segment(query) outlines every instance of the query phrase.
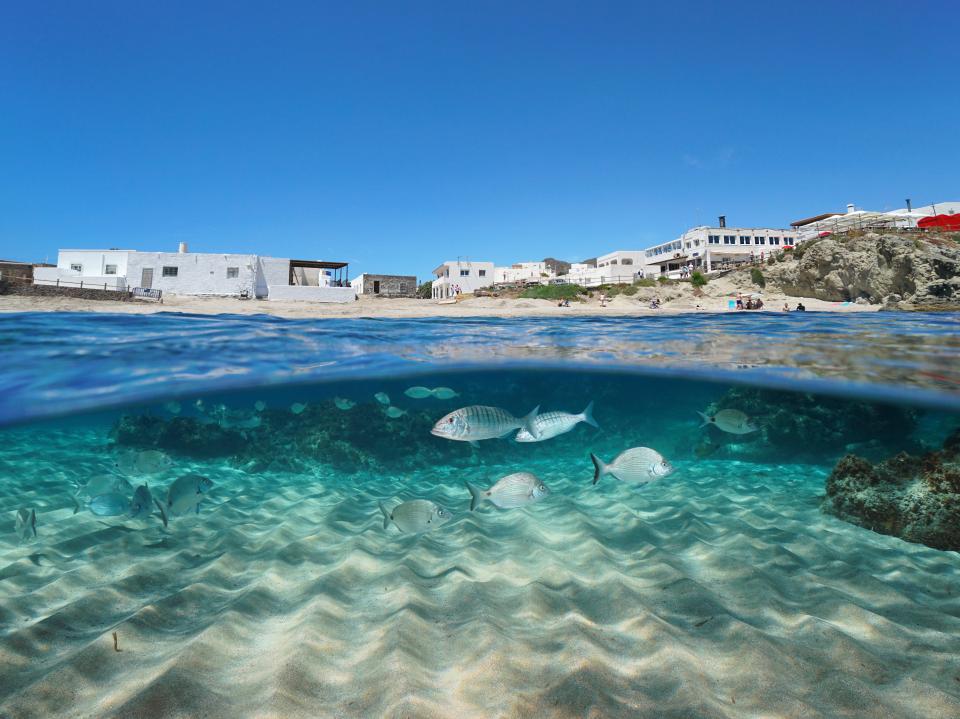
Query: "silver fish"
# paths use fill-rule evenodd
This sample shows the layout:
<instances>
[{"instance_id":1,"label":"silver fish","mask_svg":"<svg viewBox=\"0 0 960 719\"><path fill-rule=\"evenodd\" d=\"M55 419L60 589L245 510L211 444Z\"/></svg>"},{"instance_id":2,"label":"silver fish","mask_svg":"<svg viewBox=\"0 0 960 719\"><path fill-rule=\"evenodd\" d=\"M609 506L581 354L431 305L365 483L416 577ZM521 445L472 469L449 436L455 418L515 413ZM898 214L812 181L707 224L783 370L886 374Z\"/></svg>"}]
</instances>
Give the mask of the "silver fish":
<instances>
[{"instance_id":1,"label":"silver fish","mask_svg":"<svg viewBox=\"0 0 960 719\"><path fill-rule=\"evenodd\" d=\"M609 475L624 482L646 484L671 474L674 470L671 464L664 459L662 455L654 450L644 447L627 449L619 455L610 463L606 464L591 452L590 456L594 464L595 469L593 484L597 483L602 477Z\"/></svg>"},{"instance_id":2,"label":"silver fish","mask_svg":"<svg viewBox=\"0 0 960 719\"><path fill-rule=\"evenodd\" d=\"M759 428L746 414L739 410L733 409L724 409L711 416L699 411L697 412L703 420L702 427L712 424L722 431L728 433L739 435L748 434L758 430Z\"/></svg>"},{"instance_id":3,"label":"silver fish","mask_svg":"<svg viewBox=\"0 0 960 719\"><path fill-rule=\"evenodd\" d=\"M290 406L290 410L293 414L298 415L302 413L306 408L306 404L302 403L294 403Z\"/></svg>"},{"instance_id":4,"label":"silver fish","mask_svg":"<svg viewBox=\"0 0 960 719\"><path fill-rule=\"evenodd\" d=\"M432 394L436 399L445 400L461 396L458 393L451 389L446 387L439 387L432 390Z\"/></svg>"},{"instance_id":5,"label":"silver fish","mask_svg":"<svg viewBox=\"0 0 960 719\"><path fill-rule=\"evenodd\" d=\"M415 386L407 389L404 393L406 396L415 399L421 399L433 396L433 390L420 386Z\"/></svg>"},{"instance_id":6,"label":"silver fish","mask_svg":"<svg viewBox=\"0 0 960 719\"><path fill-rule=\"evenodd\" d=\"M35 509L22 508L16 511L15 520L15 530L21 542L25 542L37 536L36 521L36 514Z\"/></svg>"},{"instance_id":7,"label":"silver fish","mask_svg":"<svg viewBox=\"0 0 960 719\"><path fill-rule=\"evenodd\" d=\"M593 402L591 401L581 414L573 414L556 411L548 412L537 415L536 424L540 431L540 438L536 439L524 429L520 430L515 437L516 442L531 442L542 441L569 432L580 422L584 422L598 429L599 427L593 417Z\"/></svg>"},{"instance_id":8,"label":"silver fish","mask_svg":"<svg viewBox=\"0 0 960 719\"><path fill-rule=\"evenodd\" d=\"M76 496L85 495L89 497L97 496L102 494L115 493L125 494L133 490L132 486L126 478L116 475L108 473L92 476L85 484L76 484Z\"/></svg>"},{"instance_id":9,"label":"silver fish","mask_svg":"<svg viewBox=\"0 0 960 719\"><path fill-rule=\"evenodd\" d=\"M267 404L263 401L259 400L254 402L254 409L258 412L263 412L266 408Z\"/></svg>"},{"instance_id":10,"label":"silver fish","mask_svg":"<svg viewBox=\"0 0 960 719\"><path fill-rule=\"evenodd\" d=\"M334 397L334 403L337 408L344 411L348 411L354 407L356 403L351 400L339 397Z\"/></svg>"},{"instance_id":11,"label":"silver fish","mask_svg":"<svg viewBox=\"0 0 960 719\"><path fill-rule=\"evenodd\" d=\"M94 497L88 502L88 507L93 514L99 516L120 516L128 513L130 509L130 501L125 495L114 492L100 495Z\"/></svg>"},{"instance_id":12,"label":"silver fish","mask_svg":"<svg viewBox=\"0 0 960 719\"><path fill-rule=\"evenodd\" d=\"M198 515L201 504L205 497L205 493L213 487L213 481L199 474L188 474L180 477L171 484L168 490L166 505L167 514L184 514L194 510Z\"/></svg>"},{"instance_id":13,"label":"silver fish","mask_svg":"<svg viewBox=\"0 0 960 719\"><path fill-rule=\"evenodd\" d=\"M390 400L389 395L383 392L379 392L374 395L374 398L381 404L386 405L390 405Z\"/></svg>"},{"instance_id":14,"label":"silver fish","mask_svg":"<svg viewBox=\"0 0 960 719\"><path fill-rule=\"evenodd\" d=\"M403 502L395 506L392 510L388 510L382 501L378 504L383 515L383 528L387 529L391 522L403 532L420 533L433 529L448 522L453 517L449 511L431 501L419 499Z\"/></svg>"},{"instance_id":15,"label":"silver fish","mask_svg":"<svg viewBox=\"0 0 960 719\"><path fill-rule=\"evenodd\" d=\"M164 472L172 466L173 462L164 452L157 450L145 450L137 452L128 452L120 455L117 460L116 467L125 474L132 475L157 474Z\"/></svg>"},{"instance_id":16,"label":"silver fish","mask_svg":"<svg viewBox=\"0 0 960 719\"><path fill-rule=\"evenodd\" d=\"M476 405L459 409L446 415L435 424L431 431L433 435L456 441L466 441L475 445L476 441L502 437L516 429L524 428L535 438L539 439L540 431L536 424L536 420L539 406L523 418L516 418L505 410L495 407Z\"/></svg>"},{"instance_id":17,"label":"silver fish","mask_svg":"<svg viewBox=\"0 0 960 719\"><path fill-rule=\"evenodd\" d=\"M164 407L167 412L174 415L180 415L182 408L179 402L172 401L164 404Z\"/></svg>"},{"instance_id":18,"label":"silver fish","mask_svg":"<svg viewBox=\"0 0 960 719\"><path fill-rule=\"evenodd\" d=\"M396 407L390 405L385 411L386 415L391 418L398 418L406 414L406 411Z\"/></svg>"},{"instance_id":19,"label":"silver fish","mask_svg":"<svg viewBox=\"0 0 960 719\"><path fill-rule=\"evenodd\" d=\"M499 508L515 508L536 502L548 495L550 491L544 483L531 473L527 472L519 472L503 477L485 491L468 482L465 483L471 495L470 511L475 511L484 501L489 501Z\"/></svg>"}]
</instances>

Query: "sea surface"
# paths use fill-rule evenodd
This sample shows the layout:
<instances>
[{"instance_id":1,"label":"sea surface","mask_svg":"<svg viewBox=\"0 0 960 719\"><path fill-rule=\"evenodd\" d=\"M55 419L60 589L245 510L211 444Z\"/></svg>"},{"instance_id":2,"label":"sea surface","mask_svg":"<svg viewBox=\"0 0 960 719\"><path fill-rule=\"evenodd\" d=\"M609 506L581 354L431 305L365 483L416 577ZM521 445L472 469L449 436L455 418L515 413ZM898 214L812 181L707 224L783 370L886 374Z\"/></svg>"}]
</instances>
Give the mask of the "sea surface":
<instances>
[{"instance_id":1,"label":"sea surface","mask_svg":"<svg viewBox=\"0 0 960 719\"><path fill-rule=\"evenodd\" d=\"M960 424L960 320L953 314L824 314L811 312L564 319L291 320L250 316L0 314L0 717L917 717L960 717L960 554L911 543L842 521L820 511L825 481L840 458L852 452L874 463L904 451L914 456L937 449ZM457 442L431 432L453 411L477 405L501 408L507 420L500 438ZM472 506L467 482L482 490L519 471L532 474L545 495L520 507ZM630 482L598 470L632 447L655 451L670 472ZM516 441L516 433L533 409L571 413L570 431L536 442ZM750 430L738 435L702 421L723 409L743 412ZM397 506L413 500L431 501L430 522L411 530ZM131 500L142 485L150 495L143 507Z\"/></svg>"}]
</instances>

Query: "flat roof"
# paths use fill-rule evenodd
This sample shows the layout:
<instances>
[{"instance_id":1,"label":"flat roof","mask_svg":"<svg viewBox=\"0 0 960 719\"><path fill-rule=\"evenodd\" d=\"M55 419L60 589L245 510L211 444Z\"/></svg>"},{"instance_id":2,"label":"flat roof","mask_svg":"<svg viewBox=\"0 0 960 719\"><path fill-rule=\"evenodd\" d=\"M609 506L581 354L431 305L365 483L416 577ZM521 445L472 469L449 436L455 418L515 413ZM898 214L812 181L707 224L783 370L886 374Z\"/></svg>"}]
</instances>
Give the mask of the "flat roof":
<instances>
[{"instance_id":1,"label":"flat roof","mask_svg":"<svg viewBox=\"0 0 960 719\"><path fill-rule=\"evenodd\" d=\"M290 265L302 268L329 269L339 269L347 267L349 263L343 262L335 262L308 260L289 259Z\"/></svg>"}]
</instances>

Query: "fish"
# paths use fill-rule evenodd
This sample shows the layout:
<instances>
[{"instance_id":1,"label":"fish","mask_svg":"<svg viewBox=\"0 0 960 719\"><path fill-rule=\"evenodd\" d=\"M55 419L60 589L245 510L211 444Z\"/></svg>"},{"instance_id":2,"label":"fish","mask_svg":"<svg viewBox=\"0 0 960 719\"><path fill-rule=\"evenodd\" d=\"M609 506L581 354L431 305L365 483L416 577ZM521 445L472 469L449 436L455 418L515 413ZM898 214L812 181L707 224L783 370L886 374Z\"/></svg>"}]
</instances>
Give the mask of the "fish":
<instances>
[{"instance_id":1,"label":"fish","mask_svg":"<svg viewBox=\"0 0 960 719\"><path fill-rule=\"evenodd\" d=\"M115 466L123 473L129 475L159 474L167 470L173 465L173 461L164 452L157 450L144 450L137 452L129 452L122 454L118 458Z\"/></svg>"},{"instance_id":2,"label":"fish","mask_svg":"<svg viewBox=\"0 0 960 719\"><path fill-rule=\"evenodd\" d=\"M129 517L134 518L144 517L148 516L153 509L155 502L149 489L148 485L145 483L137 487L129 504Z\"/></svg>"},{"instance_id":3,"label":"fish","mask_svg":"<svg viewBox=\"0 0 960 719\"><path fill-rule=\"evenodd\" d=\"M414 533L421 533L443 525L453 517L449 511L429 500L418 499L403 502L388 510L382 501L378 504L383 516L383 528L387 529L391 522L403 532Z\"/></svg>"},{"instance_id":4,"label":"fish","mask_svg":"<svg viewBox=\"0 0 960 719\"><path fill-rule=\"evenodd\" d=\"M84 484L76 484L75 496L85 495L89 497L97 496L102 494L115 493L125 494L133 490L132 486L126 478L110 473L104 473L92 477Z\"/></svg>"},{"instance_id":5,"label":"fish","mask_svg":"<svg viewBox=\"0 0 960 719\"><path fill-rule=\"evenodd\" d=\"M169 413L175 415L180 415L182 408L180 402L172 401L164 404L164 409Z\"/></svg>"},{"instance_id":6,"label":"fish","mask_svg":"<svg viewBox=\"0 0 960 719\"><path fill-rule=\"evenodd\" d=\"M197 399L194 403L196 410L201 413L205 411L205 405L203 399Z\"/></svg>"},{"instance_id":7,"label":"fish","mask_svg":"<svg viewBox=\"0 0 960 719\"><path fill-rule=\"evenodd\" d=\"M389 395L383 392L379 392L374 395L374 398L381 404L386 405L390 405L390 400Z\"/></svg>"},{"instance_id":8,"label":"fish","mask_svg":"<svg viewBox=\"0 0 960 719\"><path fill-rule=\"evenodd\" d=\"M432 390L433 396L437 399L445 400L458 397L461 395L448 387L439 387Z\"/></svg>"},{"instance_id":9,"label":"fish","mask_svg":"<svg viewBox=\"0 0 960 719\"><path fill-rule=\"evenodd\" d=\"M406 414L406 411L396 407L390 405L385 411L386 415L391 418L398 418Z\"/></svg>"},{"instance_id":10,"label":"fish","mask_svg":"<svg viewBox=\"0 0 960 719\"><path fill-rule=\"evenodd\" d=\"M611 463L606 464L593 453L589 454L595 468L593 480L594 485L603 477L609 475L624 482L645 484L669 475L674 471L673 466L659 453L652 449L644 447L627 449L619 455Z\"/></svg>"},{"instance_id":11,"label":"fish","mask_svg":"<svg viewBox=\"0 0 960 719\"><path fill-rule=\"evenodd\" d=\"M184 514L194 510L198 515L200 506L206 494L213 486L213 482L208 478L198 474L187 474L181 476L171 484L168 490L166 505L169 514Z\"/></svg>"},{"instance_id":12,"label":"fish","mask_svg":"<svg viewBox=\"0 0 960 719\"><path fill-rule=\"evenodd\" d=\"M35 509L21 508L15 514L15 530L21 542L26 542L33 538L37 537L36 520L36 513Z\"/></svg>"},{"instance_id":13,"label":"fish","mask_svg":"<svg viewBox=\"0 0 960 719\"><path fill-rule=\"evenodd\" d=\"M405 390L404 394L408 397L415 399L421 399L434 396L433 394L433 390L420 386L414 386Z\"/></svg>"},{"instance_id":14,"label":"fish","mask_svg":"<svg viewBox=\"0 0 960 719\"><path fill-rule=\"evenodd\" d=\"M89 501L87 506L94 515L99 516L118 516L126 514L130 511L130 501L125 494L113 492L95 496Z\"/></svg>"},{"instance_id":15,"label":"fish","mask_svg":"<svg viewBox=\"0 0 960 719\"><path fill-rule=\"evenodd\" d=\"M581 421L599 429L598 425L593 417L593 404L592 400L580 414L573 414L556 411L543 413L537 416L536 423L540 431L540 437L536 440L526 429L521 429L514 438L518 442L531 442L542 441L569 432Z\"/></svg>"},{"instance_id":16,"label":"fish","mask_svg":"<svg viewBox=\"0 0 960 719\"><path fill-rule=\"evenodd\" d=\"M544 483L533 474L528 472L517 472L503 477L485 491L468 482L464 482L471 495L470 511L474 511L487 500L499 508L512 508L519 507L539 501L548 495L550 491Z\"/></svg>"},{"instance_id":17,"label":"fish","mask_svg":"<svg viewBox=\"0 0 960 719\"><path fill-rule=\"evenodd\" d=\"M337 408L344 411L347 411L353 408L356 404L354 401L347 399L339 397L334 397L334 403Z\"/></svg>"},{"instance_id":18,"label":"fish","mask_svg":"<svg viewBox=\"0 0 960 719\"><path fill-rule=\"evenodd\" d=\"M217 422L223 429L253 429L259 427L262 422L261 417L257 414L247 414L243 412L229 410L226 406L221 406L216 413Z\"/></svg>"},{"instance_id":19,"label":"fish","mask_svg":"<svg viewBox=\"0 0 960 719\"><path fill-rule=\"evenodd\" d=\"M431 430L432 435L456 441L466 441L476 446L476 441L502 437L516 429L525 428L529 434L538 440L541 435L536 422L539 406L523 418L517 418L501 408L477 405L458 409L446 415L437 422Z\"/></svg>"},{"instance_id":20,"label":"fish","mask_svg":"<svg viewBox=\"0 0 960 719\"><path fill-rule=\"evenodd\" d=\"M266 404L263 400L259 400L254 402L254 407L255 411L259 412L263 412L266 408Z\"/></svg>"},{"instance_id":21,"label":"fish","mask_svg":"<svg viewBox=\"0 0 960 719\"><path fill-rule=\"evenodd\" d=\"M747 434L758 430L759 428L746 414L739 410L733 409L724 409L711 416L699 411L698 412L704 422L699 426L702 427L712 424L722 431L728 433L740 435Z\"/></svg>"},{"instance_id":22,"label":"fish","mask_svg":"<svg viewBox=\"0 0 960 719\"><path fill-rule=\"evenodd\" d=\"M290 410L293 414L298 415L302 413L306 408L306 404L302 403L294 403L290 406Z\"/></svg>"}]
</instances>

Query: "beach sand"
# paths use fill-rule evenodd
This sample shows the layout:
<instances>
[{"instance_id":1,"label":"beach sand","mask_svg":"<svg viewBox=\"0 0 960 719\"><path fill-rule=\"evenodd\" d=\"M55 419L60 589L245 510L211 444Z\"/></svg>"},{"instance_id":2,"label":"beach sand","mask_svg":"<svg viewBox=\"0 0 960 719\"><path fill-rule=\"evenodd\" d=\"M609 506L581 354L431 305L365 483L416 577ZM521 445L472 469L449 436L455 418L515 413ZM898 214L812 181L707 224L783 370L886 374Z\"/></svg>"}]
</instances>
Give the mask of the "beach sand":
<instances>
[{"instance_id":1,"label":"beach sand","mask_svg":"<svg viewBox=\"0 0 960 719\"><path fill-rule=\"evenodd\" d=\"M738 290L747 294L758 289L725 277L711 281L703 291L703 296L697 297L688 283L654 288L640 288L635 296L618 295L602 307L595 291L593 297L564 308L556 307L556 301L465 296L455 304L440 304L431 300L378 298L365 296L353 303L341 304L247 300L224 297L200 297L165 294L163 304L152 302L114 302L58 297L0 296L0 312L67 311L133 313L178 312L202 314L266 314L293 318L378 317L389 318L494 316L499 317L541 316L620 315L639 316L672 313L730 311L729 302L735 298ZM780 312L786 301L793 310L800 301L811 311L850 312L877 311L879 306L824 301L813 298L788 297L772 290L762 292L766 311ZM660 310L649 309L652 297L659 297L663 304Z\"/></svg>"},{"instance_id":2,"label":"beach sand","mask_svg":"<svg viewBox=\"0 0 960 719\"><path fill-rule=\"evenodd\" d=\"M200 514L176 517L166 532L155 519L121 521L71 513L69 472L105 462L106 427L79 421L72 428L15 430L0 446L0 466L32 469L7 473L0 487L0 515L7 518L19 506L38 507L40 538L19 546L10 526L0 533L0 717L422 717L474 719L493 717L743 717L928 719L960 716L960 571L957 555L907 543L823 516L816 507L826 471L823 467L725 462L680 462L676 475L640 491L614 480L591 486L589 467L552 462L538 470L554 493L537 506L509 511L465 512L464 470L448 468L419 477L332 474L320 466L309 476L180 461L177 470L203 472L218 483ZM418 492L457 509L457 521L418 538L383 529L376 501ZM482 472L493 478L514 468L489 463Z\"/></svg>"}]
</instances>

